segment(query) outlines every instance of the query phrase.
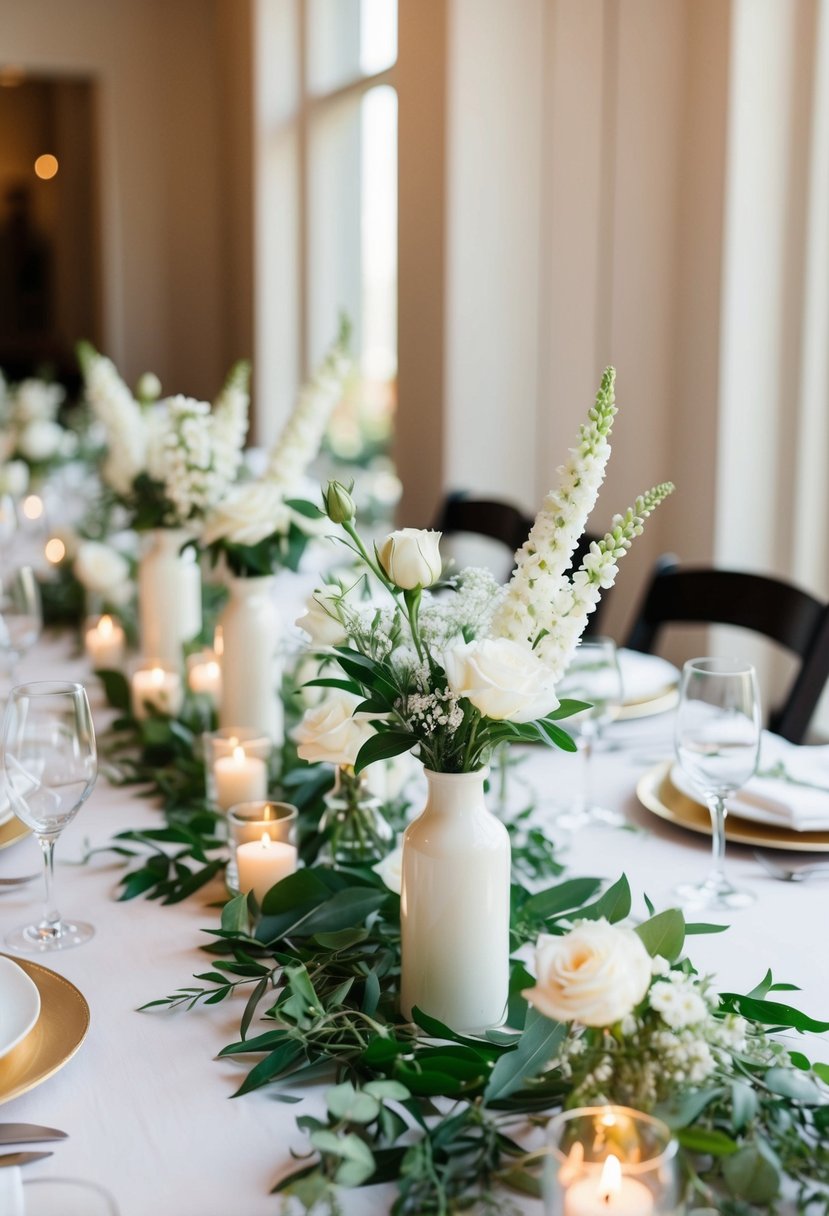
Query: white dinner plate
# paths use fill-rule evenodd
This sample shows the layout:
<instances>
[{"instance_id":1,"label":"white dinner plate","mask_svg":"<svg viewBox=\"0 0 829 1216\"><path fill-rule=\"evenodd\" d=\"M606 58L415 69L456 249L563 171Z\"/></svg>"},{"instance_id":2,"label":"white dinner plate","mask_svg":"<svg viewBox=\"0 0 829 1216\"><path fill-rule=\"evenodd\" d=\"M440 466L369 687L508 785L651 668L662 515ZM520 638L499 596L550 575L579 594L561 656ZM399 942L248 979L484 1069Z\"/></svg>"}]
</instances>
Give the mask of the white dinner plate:
<instances>
[{"instance_id":1,"label":"white dinner plate","mask_svg":"<svg viewBox=\"0 0 829 1216\"><path fill-rule=\"evenodd\" d=\"M38 988L21 967L11 959L0 957L0 1059L8 1054L29 1032L38 1020L41 1004Z\"/></svg>"},{"instance_id":2,"label":"white dinner plate","mask_svg":"<svg viewBox=\"0 0 829 1216\"><path fill-rule=\"evenodd\" d=\"M678 687L680 674L676 667L659 656L620 648L618 655L623 691L623 702L619 720L626 720L658 714L674 708L678 700Z\"/></svg>"},{"instance_id":3,"label":"white dinner plate","mask_svg":"<svg viewBox=\"0 0 829 1216\"><path fill-rule=\"evenodd\" d=\"M13 814L10 803L0 782L0 827L13 817Z\"/></svg>"}]
</instances>

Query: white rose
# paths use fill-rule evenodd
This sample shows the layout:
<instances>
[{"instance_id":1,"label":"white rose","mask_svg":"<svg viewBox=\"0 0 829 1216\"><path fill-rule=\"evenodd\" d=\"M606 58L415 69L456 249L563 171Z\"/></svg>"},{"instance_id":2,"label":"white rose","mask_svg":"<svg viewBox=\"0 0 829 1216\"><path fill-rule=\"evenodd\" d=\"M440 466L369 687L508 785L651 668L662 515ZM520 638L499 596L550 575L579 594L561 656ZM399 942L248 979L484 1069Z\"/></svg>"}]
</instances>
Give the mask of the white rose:
<instances>
[{"instance_id":1,"label":"white rose","mask_svg":"<svg viewBox=\"0 0 829 1216\"><path fill-rule=\"evenodd\" d=\"M129 564L121 554L109 546L98 542L86 541L79 546L74 565L74 573L86 590L110 599L117 598L129 584Z\"/></svg>"},{"instance_id":2,"label":"white rose","mask_svg":"<svg viewBox=\"0 0 829 1216\"><path fill-rule=\"evenodd\" d=\"M274 533L287 534L293 514L285 504L281 491L271 483L260 481L241 486L231 492L218 506L213 509L206 520L202 536L202 544L209 545L219 540L240 545L254 545Z\"/></svg>"},{"instance_id":3,"label":"white rose","mask_svg":"<svg viewBox=\"0 0 829 1216\"><path fill-rule=\"evenodd\" d=\"M310 636L312 642L320 646L332 646L339 645L346 641L347 636L336 610L336 604L342 597L342 590L337 585L326 585L316 591L307 602L305 612L294 622Z\"/></svg>"},{"instance_id":4,"label":"white rose","mask_svg":"<svg viewBox=\"0 0 829 1216\"><path fill-rule=\"evenodd\" d=\"M405 528L390 533L378 548L378 556L381 567L395 585L405 590L430 586L439 579L442 567L439 546L442 532Z\"/></svg>"},{"instance_id":5,"label":"white rose","mask_svg":"<svg viewBox=\"0 0 829 1216\"><path fill-rule=\"evenodd\" d=\"M402 884L402 860L403 850L401 845L395 849L379 862L372 866L373 871L377 873L388 888L396 894L400 895Z\"/></svg>"},{"instance_id":6,"label":"white rose","mask_svg":"<svg viewBox=\"0 0 829 1216\"><path fill-rule=\"evenodd\" d=\"M20 422L27 423L39 420L53 420L66 395L64 389L61 385L36 379L28 379L21 382L16 389L14 397L16 415Z\"/></svg>"},{"instance_id":7,"label":"white rose","mask_svg":"<svg viewBox=\"0 0 829 1216\"><path fill-rule=\"evenodd\" d=\"M536 946L536 986L523 992L526 999L545 1016L560 1022L576 1021L590 1027L610 1027L628 1015L644 998L651 980L651 961L643 942L633 930L609 924L605 919L583 922L563 937L541 935Z\"/></svg>"},{"instance_id":8,"label":"white rose","mask_svg":"<svg viewBox=\"0 0 829 1216\"><path fill-rule=\"evenodd\" d=\"M18 438L18 449L25 458L34 462L42 462L50 459L58 453L61 447L64 433L62 428L53 421L37 419L27 424Z\"/></svg>"},{"instance_id":9,"label":"white rose","mask_svg":"<svg viewBox=\"0 0 829 1216\"><path fill-rule=\"evenodd\" d=\"M15 498L22 497L26 492L29 482L29 470L27 464L21 460L10 460L0 468L0 493L8 494Z\"/></svg>"},{"instance_id":10,"label":"white rose","mask_svg":"<svg viewBox=\"0 0 829 1216\"><path fill-rule=\"evenodd\" d=\"M460 643L446 653L443 660L449 688L456 696L465 697L486 717L496 720L508 720L519 723L532 721L553 711L559 704L550 670L533 652L516 642L505 638L496 638Z\"/></svg>"},{"instance_id":11,"label":"white rose","mask_svg":"<svg viewBox=\"0 0 829 1216\"><path fill-rule=\"evenodd\" d=\"M362 746L375 733L367 720L354 718L353 713L361 698L354 694L336 689L319 704L306 710L303 719L293 732L293 738L298 744L298 754L300 758L312 763L325 762L337 765L353 765Z\"/></svg>"}]
</instances>

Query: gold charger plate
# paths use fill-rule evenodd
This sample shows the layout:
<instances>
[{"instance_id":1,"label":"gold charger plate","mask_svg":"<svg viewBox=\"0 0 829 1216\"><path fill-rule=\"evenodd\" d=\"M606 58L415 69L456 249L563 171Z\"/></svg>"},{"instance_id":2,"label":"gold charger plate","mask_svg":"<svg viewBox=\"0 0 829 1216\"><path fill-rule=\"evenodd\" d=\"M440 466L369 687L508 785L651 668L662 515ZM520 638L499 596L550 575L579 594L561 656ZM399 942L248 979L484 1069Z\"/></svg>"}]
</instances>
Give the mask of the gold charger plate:
<instances>
[{"instance_id":1,"label":"gold charger plate","mask_svg":"<svg viewBox=\"0 0 829 1216\"><path fill-rule=\"evenodd\" d=\"M678 790L670 780L672 761L668 760L645 773L637 784L637 797L645 808L661 818L682 828L705 835L711 836L710 814L707 808ZM829 831L798 832L768 824L760 824L729 813L726 819L726 837L728 841L773 849L813 852L829 851Z\"/></svg>"},{"instance_id":2,"label":"gold charger plate","mask_svg":"<svg viewBox=\"0 0 829 1216\"><path fill-rule=\"evenodd\" d=\"M48 1079L70 1060L83 1042L89 1027L90 1015L88 1004L78 989L63 977L33 961L8 954L37 985L41 1000L41 1012L37 1022L26 1038L0 1061L0 1104L19 1096Z\"/></svg>"},{"instance_id":3,"label":"gold charger plate","mask_svg":"<svg viewBox=\"0 0 829 1216\"><path fill-rule=\"evenodd\" d=\"M12 814L10 819L0 825L0 850L10 846L26 836L30 834L30 829Z\"/></svg>"},{"instance_id":4,"label":"gold charger plate","mask_svg":"<svg viewBox=\"0 0 829 1216\"><path fill-rule=\"evenodd\" d=\"M678 702L679 696L678 683L672 683L665 686L656 693L644 698L624 702L616 720L625 721L662 713L674 708Z\"/></svg>"}]
</instances>

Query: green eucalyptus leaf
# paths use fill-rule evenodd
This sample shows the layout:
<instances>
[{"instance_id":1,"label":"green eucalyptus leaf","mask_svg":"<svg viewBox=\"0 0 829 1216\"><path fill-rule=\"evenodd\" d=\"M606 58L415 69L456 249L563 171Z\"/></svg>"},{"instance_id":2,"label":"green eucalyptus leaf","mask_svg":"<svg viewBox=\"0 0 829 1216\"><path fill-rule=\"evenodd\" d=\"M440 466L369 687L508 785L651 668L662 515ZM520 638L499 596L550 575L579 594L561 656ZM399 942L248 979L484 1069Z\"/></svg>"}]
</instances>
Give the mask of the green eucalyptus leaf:
<instances>
[{"instance_id":1,"label":"green eucalyptus leaf","mask_svg":"<svg viewBox=\"0 0 829 1216\"><path fill-rule=\"evenodd\" d=\"M736 1133L744 1131L755 1118L758 1110L758 1098L754 1089L746 1082L739 1080L734 1080L731 1084L731 1124L732 1130Z\"/></svg>"},{"instance_id":2,"label":"green eucalyptus leaf","mask_svg":"<svg viewBox=\"0 0 829 1216\"><path fill-rule=\"evenodd\" d=\"M249 918L247 898L246 894L240 893L234 897L223 907L221 915L221 928L226 931L246 934L249 927Z\"/></svg>"},{"instance_id":3,"label":"green eucalyptus leaf","mask_svg":"<svg viewBox=\"0 0 829 1216\"><path fill-rule=\"evenodd\" d=\"M766 1086L773 1093L809 1105L820 1105L824 1100L824 1095L817 1083L801 1073L785 1068L771 1068L766 1072L763 1079Z\"/></svg>"},{"instance_id":4,"label":"green eucalyptus leaf","mask_svg":"<svg viewBox=\"0 0 829 1216\"><path fill-rule=\"evenodd\" d=\"M337 1120L366 1124L373 1122L379 1116L380 1104L376 1097L362 1090L356 1090L350 1080L327 1090L325 1096L326 1105L332 1117Z\"/></svg>"},{"instance_id":5,"label":"green eucalyptus leaf","mask_svg":"<svg viewBox=\"0 0 829 1216\"><path fill-rule=\"evenodd\" d=\"M382 1101L385 1100L404 1101L411 1096L409 1090L399 1082L391 1079L375 1080L365 1083L362 1088L364 1092Z\"/></svg>"},{"instance_id":6,"label":"green eucalyptus leaf","mask_svg":"<svg viewBox=\"0 0 829 1216\"><path fill-rule=\"evenodd\" d=\"M554 1023L530 1007L523 1032L514 1051L505 1051L495 1065L484 1093L485 1102L491 1103L508 1096L516 1090L523 1088L525 1082L539 1075L552 1058L565 1036L567 1028L559 1023Z\"/></svg>"},{"instance_id":7,"label":"green eucalyptus leaf","mask_svg":"<svg viewBox=\"0 0 829 1216\"><path fill-rule=\"evenodd\" d=\"M725 1157L738 1152L739 1147L732 1137L720 1130L700 1127L685 1127L677 1130L676 1136L682 1147L691 1152L718 1157Z\"/></svg>"},{"instance_id":8,"label":"green eucalyptus leaf","mask_svg":"<svg viewBox=\"0 0 829 1216\"><path fill-rule=\"evenodd\" d=\"M678 909L667 909L636 927L635 931L642 941L651 957L661 956L671 962L679 958L683 948L685 937L685 923L683 913Z\"/></svg>"},{"instance_id":9,"label":"green eucalyptus leaf","mask_svg":"<svg viewBox=\"0 0 829 1216\"><path fill-rule=\"evenodd\" d=\"M363 925L368 916L381 908L388 898L388 890L360 887L342 890L311 911L297 923L297 930L303 935L317 935L321 932L333 933Z\"/></svg>"},{"instance_id":10,"label":"green eucalyptus leaf","mask_svg":"<svg viewBox=\"0 0 829 1216\"><path fill-rule=\"evenodd\" d=\"M780 1173L778 1167L767 1151L763 1151L759 1143L745 1145L723 1162L723 1174L730 1191L735 1195L752 1203L769 1204L779 1195L780 1183Z\"/></svg>"},{"instance_id":11,"label":"green eucalyptus leaf","mask_svg":"<svg viewBox=\"0 0 829 1216\"><path fill-rule=\"evenodd\" d=\"M623 876L615 883L593 904L580 909L579 916L583 919L599 919L604 918L611 924L616 923L626 918L630 914L632 903L630 887L626 875Z\"/></svg>"}]
</instances>

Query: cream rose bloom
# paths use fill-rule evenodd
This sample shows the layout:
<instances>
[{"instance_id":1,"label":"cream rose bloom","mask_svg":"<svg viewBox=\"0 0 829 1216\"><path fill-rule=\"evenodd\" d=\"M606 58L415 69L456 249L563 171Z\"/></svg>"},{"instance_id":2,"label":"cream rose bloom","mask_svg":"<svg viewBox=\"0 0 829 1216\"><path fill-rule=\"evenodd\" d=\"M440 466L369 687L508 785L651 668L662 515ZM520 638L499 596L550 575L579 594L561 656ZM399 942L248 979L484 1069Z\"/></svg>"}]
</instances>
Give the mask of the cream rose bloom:
<instances>
[{"instance_id":1,"label":"cream rose bloom","mask_svg":"<svg viewBox=\"0 0 829 1216\"><path fill-rule=\"evenodd\" d=\"M467 698L486 718L524 723L543 717L559 705L550 670L533 652L516 642L505 638L477 640L456 645L444 655L443 663L451 693Z\"/></svg>"},{"instance_id":2,"label":"cream rose bloom","mask_svg":"<svg viewBox=\"0 0 829 1216\"><path fill-rule=\"evenodd\" d=\"M326 585L316 590L307 602L305 612L294 622L310 636L312 642L319 646L333 646L343 644L348 636L337 614L335 605L342 597L342 590L337 585Z\"/></svg>"},{"instance_id":3,"label":"cream rose bloom","mask_svg":"<svg viewBox=\"0 0 829 1216\"><path fill-rule=\"evenodd\" d=\"M401 845L395 849L379 862L372 866L372 870L379 875L386 886L393 892L400 895L402 887L402 860L403 850Z\"/></svg>"},{"instance_id":4,"label":"cream rose bloom","mask_svg":"<svg viewBox=\"0 0 829 1216\"><path fill-rule=\"evenodd\" d=\"M61 448L64 434L63 430L57 423L47 419L37 419L28 423L20 434L18 441L18 449L22 456L31 461L38 462L49 460L59 453Z\"/></svg>"},{"instance_id":5,"label":"cream rose bloom","mask_svg":"<svg viewBox=\"0 0 829 1216\"><path fill-rule=\"evenodd\" d=\"M651 959L639 936L631 929L612 925L604 919L583 922L562 937L541 935L536 946L536 986L523 992L528 1002L549 1018L563 1022L575 1021L590 1027L610 1027L628 1015L643 1000L651 981Z\"/></svg>"},{"instance_id":6,"label":"cream rose bloom","mask_svg":"<svg viewBox=\"0 0 829 1216\"><path fill-rule=\"evenodd\" d=\"M401 589L410 590L419 586L428 587L439 579L442 568L439 546L442 533L435 531L406 528L390 533L377 549L380 564L391 581Z\"/></svg>"},{"instance_id":7,"label":"cream rose bloom","mask_svg":"<svg viewBox=\"0 0 829 1216\"><path fill-rule=\"evenodd\" d=\"M58 384L32 378L22 381L17 387L14 398L16 416L22 423L29 423L38 420L54 420L60 406L66 395L64 388Z\"/></svg>"},{"instance_id":8,"label":"cream rose bloom","mask_svg":"<svg viewBox=\"0 0 829 1216\"><path fill-rule=\"evenodd\" d=\"M87 541L79 545L73 566L75 575L87 591L120 602L124 587L129 588L129 564L121 554L109 546L98 542Z\"/></svg>"},{"instance_id":9,"label":"cream rose bloom","mask_svg":"<svg viewBox=\"0 0 829 1216\"><path fill-rule=\"evenodd\" d=\"M353 717L354 711L361 700L359 696L342 690L332 689L323 702L306 710L302 720L293 733L299 757L311 763L325 762L337 765L353 765L362 746L375 732L368 721Z\"/></svg>"},{"instance_id":10,"label":"cream rose bloom","mask_svg":"<svg viewBox=\"0 0 829 1216\"><path fill-rule=\"evenodd\" d=\"M242 486L234 490L211 512L206 520L202 536L202 544L209 545L219 540L241 545L255 545L273 533L287 533L293 514L286 505L281 490L267 481L257 481Z\"/></svg>"}]
</instances>

